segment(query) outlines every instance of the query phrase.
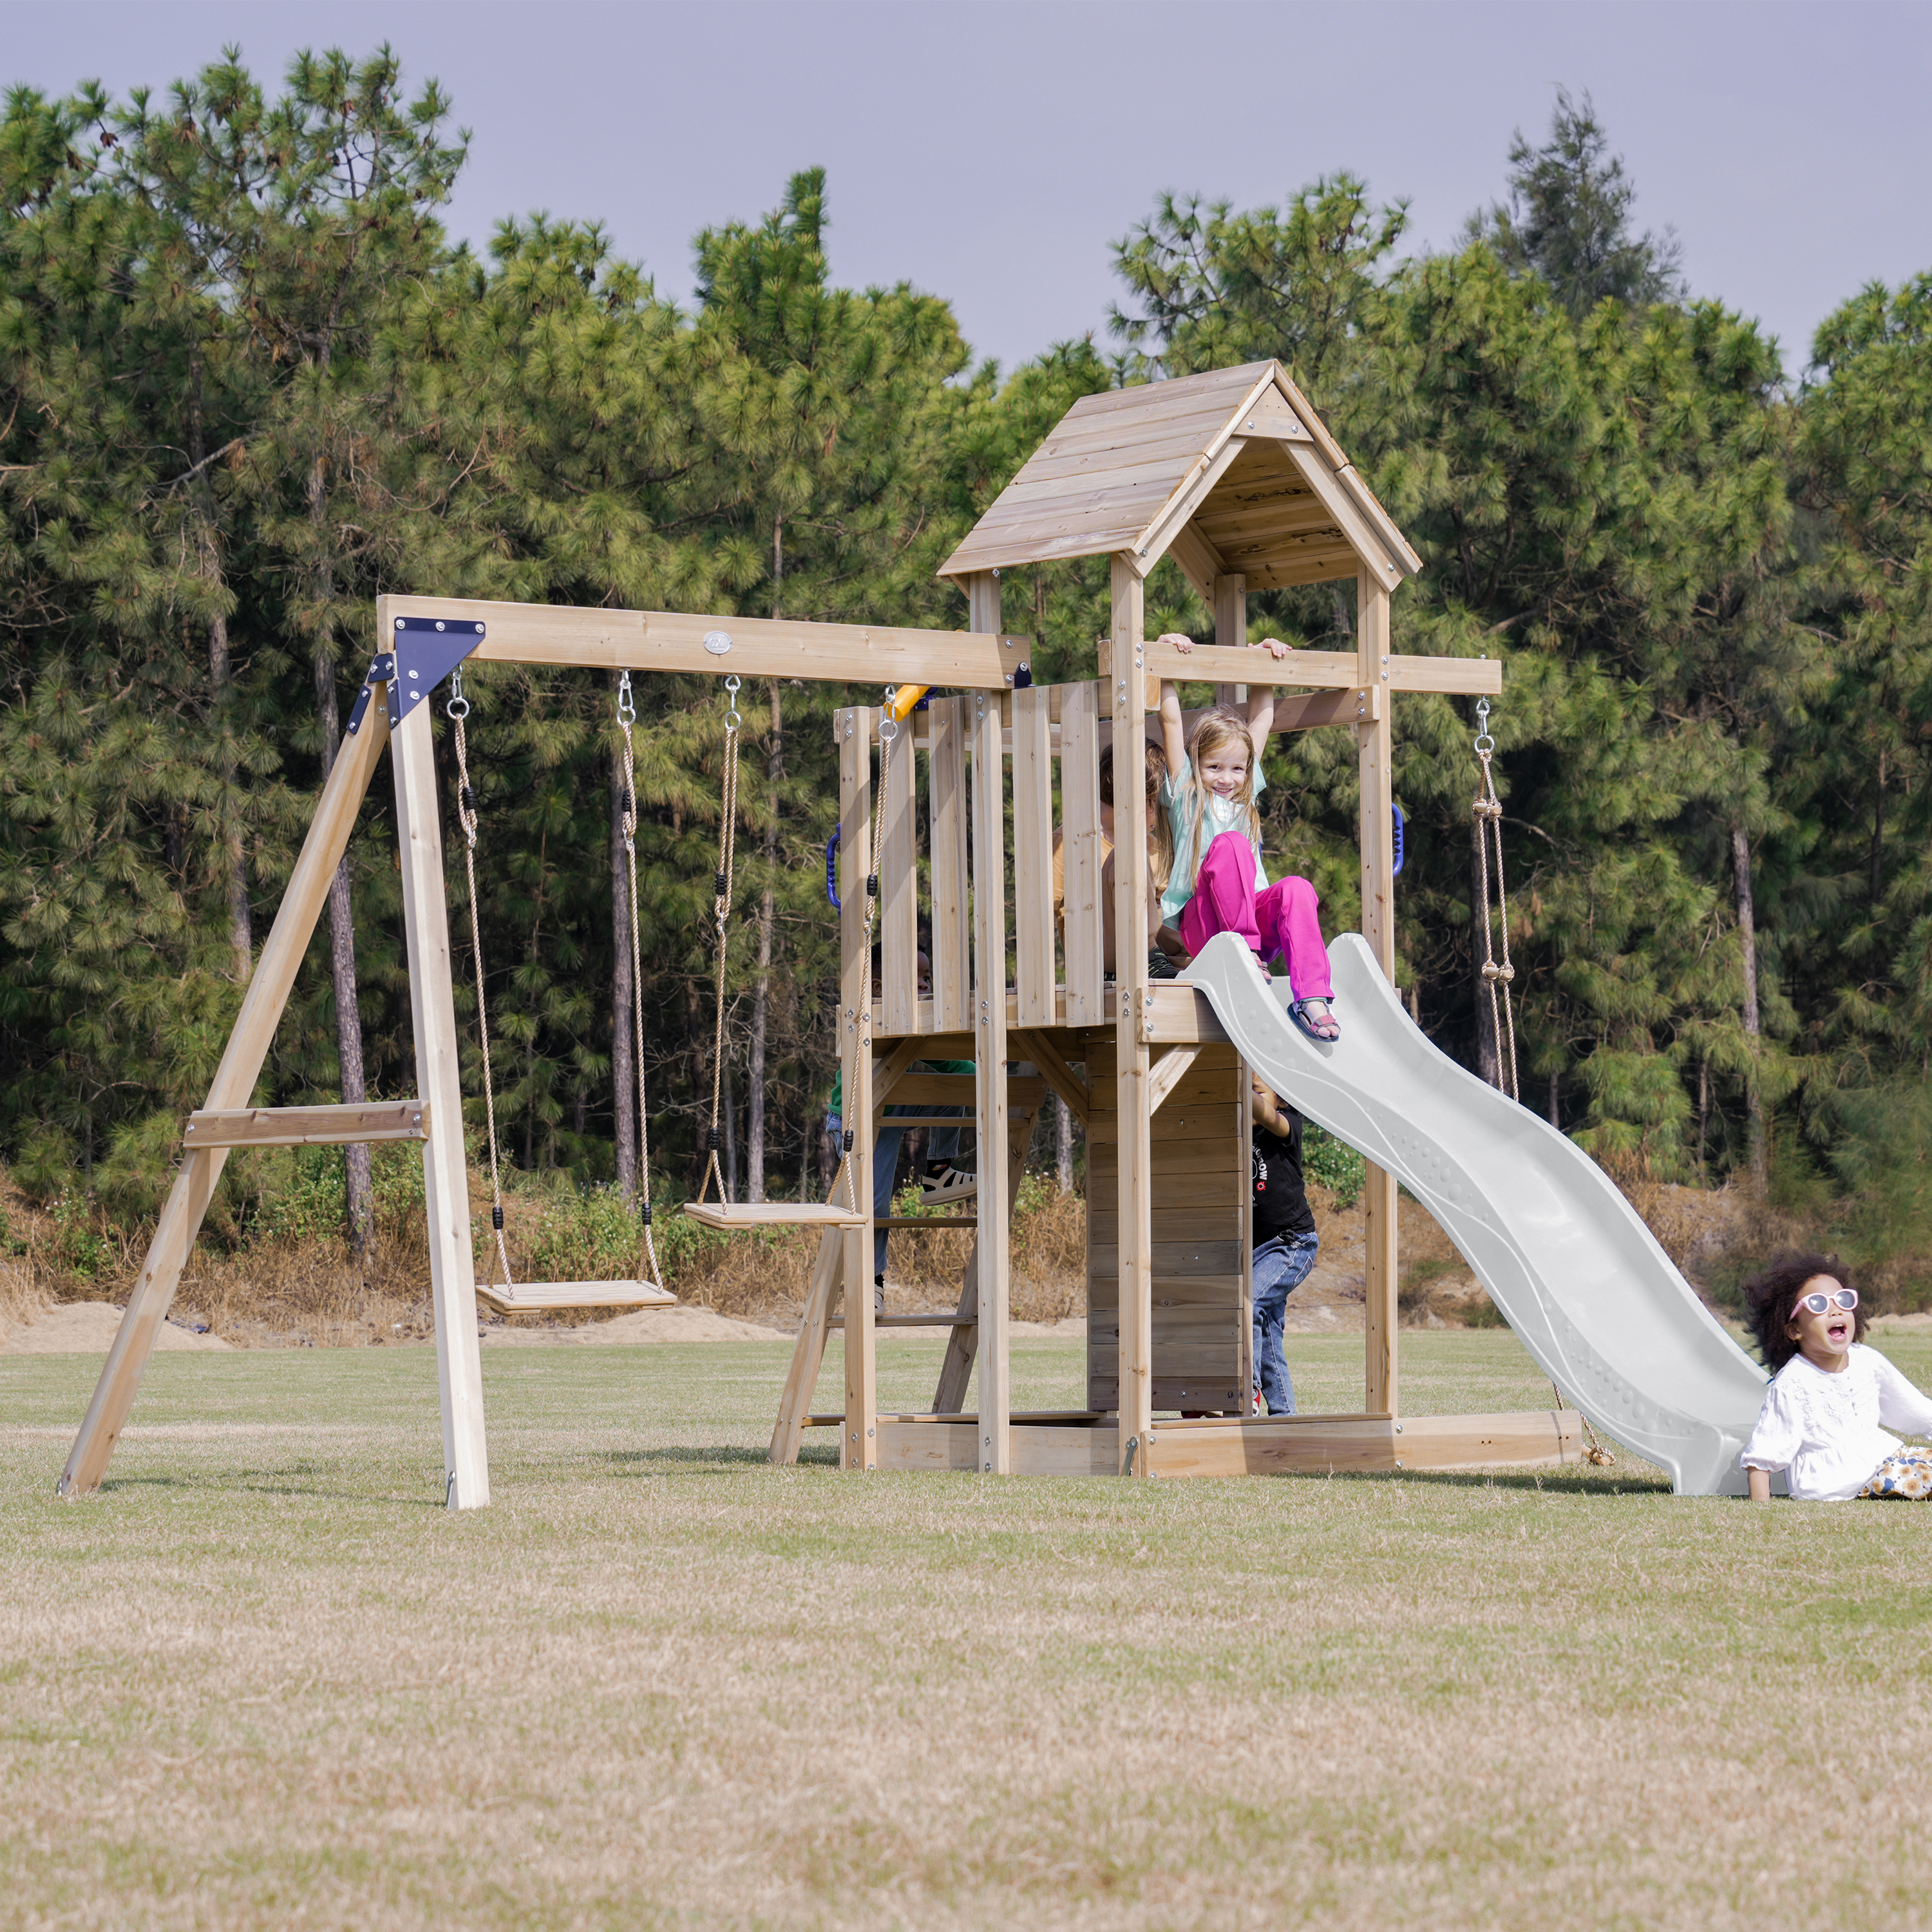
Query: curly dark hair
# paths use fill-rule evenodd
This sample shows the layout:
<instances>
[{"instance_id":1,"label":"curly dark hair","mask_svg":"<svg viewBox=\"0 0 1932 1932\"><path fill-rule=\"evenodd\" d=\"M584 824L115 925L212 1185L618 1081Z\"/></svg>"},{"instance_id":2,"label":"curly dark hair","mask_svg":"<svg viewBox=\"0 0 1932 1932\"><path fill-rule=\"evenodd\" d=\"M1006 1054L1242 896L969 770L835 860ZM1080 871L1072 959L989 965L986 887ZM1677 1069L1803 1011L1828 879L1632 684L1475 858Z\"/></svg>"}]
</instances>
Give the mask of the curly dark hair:
<instances>
[{"instance_id":1,"label":"curly dark hair","mask_svg":"<svg viewBox=\"0 0 1932 1932\"><path fill-rule=\"evenodd\" d=\"M1846 1288L1856 1286L1836 1256L1786 1250L1775 1255L1766 1267L1742 1283L1748 1322L1766 1365L1774 1375L1798 1352L1798 1345L1788 1334L1793 1307L1806 1281L1819 1276L1830 1276ZM1853 1312L1855 1341L1863 1342L1868 1329L1867 1311L1862 1302Z\"/></svg>"}]
</instances>

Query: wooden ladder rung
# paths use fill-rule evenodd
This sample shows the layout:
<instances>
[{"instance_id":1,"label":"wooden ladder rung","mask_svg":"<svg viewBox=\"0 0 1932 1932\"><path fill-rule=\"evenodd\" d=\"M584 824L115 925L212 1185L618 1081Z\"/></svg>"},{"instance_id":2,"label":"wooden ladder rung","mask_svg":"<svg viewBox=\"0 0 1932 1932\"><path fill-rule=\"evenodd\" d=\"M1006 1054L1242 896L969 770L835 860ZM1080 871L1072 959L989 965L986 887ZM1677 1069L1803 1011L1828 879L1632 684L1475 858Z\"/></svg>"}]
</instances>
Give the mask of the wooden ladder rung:
<instances>
[{"instance_id":1,"label":"wooden ladder rung","mask_svg":"<svg viewBox=\"0 0 1932 1932\"><path fill-rule=\"evenodd\" d=\"M896 1328L922 1327L969 1327L976 1325L976 1315L962 1316L955 1312L933 1312L907 1314L875 1315L873 1318L874 1328ZM829 1318L828 1328L844 1328L846 1319L842 1316Z\"/></svg>"},{"instance_id":2,"label":"wooden ladder rung","mask_svg":"<svg viewBox=\"0 0 1932 1932\"><path fill-rule=\"evenodd\" d=\"M189 1116L184 1136L184 1144L192 1147L259 1147L340 1144L380 1142L426 1140L429 1135L430 1106L421 1099L394 1102L298 1107L197 1111Z\"/></svg>"},{"instance_id":3,"label":"wooden ladder rung","mask_svg":"<svg viewBox=\"0 0 1932 1932\"><path fill-rule=\"evenodd\" d=\"M977 1228L978 1221L971 1216L889 1216L880 1219L874 1225L889 1228L898 1227L924 1228L940 1228L956 1227Z\"/></svg>"}]
</instances>

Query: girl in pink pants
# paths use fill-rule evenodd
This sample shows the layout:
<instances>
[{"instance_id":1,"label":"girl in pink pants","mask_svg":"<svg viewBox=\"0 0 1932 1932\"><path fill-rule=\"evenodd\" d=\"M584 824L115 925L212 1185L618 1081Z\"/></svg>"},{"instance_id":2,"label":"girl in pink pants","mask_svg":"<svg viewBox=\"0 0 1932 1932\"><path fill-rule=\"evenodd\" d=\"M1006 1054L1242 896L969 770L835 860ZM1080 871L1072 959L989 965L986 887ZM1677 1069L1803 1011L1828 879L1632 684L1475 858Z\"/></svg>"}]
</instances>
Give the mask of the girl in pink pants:
<instances>
[{"instance_id":1,"label":"girl in pink pants","mask_svg":"<svg viewBox=\"0 0 1932 1932\"><path fill-rule=\"evenodd\" d=\"M1258 795L1264 788L1259 757L1272 729L1274 687L1252 686L1246 716L1222 706L1204 713L1186 740L1176 687L1162 682L1160 715L1170 776L1162 791L1174 831L1174 860L1162 903L1164 925L1175 930L1190 956L1198 952L1216 932L1234 932L1264 964L1285 958L1294 999L1288 1011L1304 1031L1318 1042L1338 1039L1328 958L1318 920L1317 896L1309 880L1294 876L1270 884L1262 862ZM1284 658L1288 647L1270 638L1251 647ZM1191 650L1191 640L1170 634L1160 640Z\"/></svg>"}]
</instances>

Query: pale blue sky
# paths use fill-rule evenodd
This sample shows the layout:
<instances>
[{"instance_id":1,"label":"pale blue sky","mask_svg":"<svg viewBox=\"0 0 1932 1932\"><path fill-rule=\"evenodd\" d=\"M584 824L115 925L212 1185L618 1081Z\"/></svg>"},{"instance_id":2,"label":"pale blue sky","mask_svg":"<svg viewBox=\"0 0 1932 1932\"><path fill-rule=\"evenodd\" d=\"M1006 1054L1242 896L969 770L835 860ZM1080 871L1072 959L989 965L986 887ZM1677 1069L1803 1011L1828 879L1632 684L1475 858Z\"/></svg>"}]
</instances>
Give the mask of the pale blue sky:
<instances>
[{"instance_id":1,"label":"pale blue sky","mask_svg":"<svg viewBox=\"0 0 1932 1932\"><path fill-rule=\"evenodd\" d=\"M345 0L325 9L267 0L3 0L0 80L58 90L92 76L116 88L170 81L238 40L256 71L274 78L298 46L394 44L413 74L438 76L476 138L451 225L480 244L501 215L534 209L606 222L621 253L643 261L667 294L688 296L690 238L700 226L768 210L796 168L828 167L833 273L852 284L905 279L950 298L975 350L1011 364L1060 338L1103 329L1114 283L1108 250L1168 188L1256 205L1342 168L1364 175L1378 197L1411 197L1414 244L1449 242L1471 209L1501 194L1511 130L1542 133L1557 83L1590 92L1639 188L1640 222L1677 227L1691 285L1763 320L1801 368L1816 322L1863 283L1932 268L1922 136L1932 64L1932 7L1846 0L1616 0L1436 4L1194 0L1194 4L808 0L686 5Z\"/></svg>"}]
</instances>

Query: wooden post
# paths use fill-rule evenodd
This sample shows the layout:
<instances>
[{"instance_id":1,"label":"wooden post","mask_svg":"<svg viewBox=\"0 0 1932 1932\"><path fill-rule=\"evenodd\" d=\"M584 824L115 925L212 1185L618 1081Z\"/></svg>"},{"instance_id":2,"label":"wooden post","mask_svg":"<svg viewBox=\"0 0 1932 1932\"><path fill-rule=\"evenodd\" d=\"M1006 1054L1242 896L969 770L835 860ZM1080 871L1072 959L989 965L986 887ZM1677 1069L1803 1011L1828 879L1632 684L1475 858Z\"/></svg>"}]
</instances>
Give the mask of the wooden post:
<instances>
[{"instance_id":1,"label":"wooden post","mask_svg":"<svg viewBox=\"0 0 1932 1932\"><path fill-rule=\"evenodd\" d=\"M848 1076L842 1095L841 1127L854 1136L848 1172L855 1208L867 1217L865 1225L844 1231L842 1260L845 1401L840 1463L846 1469L869 1470L877 1466L877 1408L872 1276L873 1158L872 1048L872 974L867 945L865 882L871 870L871 750L875 713L870 707L854 707L836 713L839 760L841 844L847 883L842 892L839 1050ZM910 748L909 730L901 748Z\"/></svg>"},{"instance_id":2,"label":"wooden post","mask_svg":"<svg viewBox=\"0 0 1932 1932\"><path fill-rule=\"evenodd\" d=\"M1385 976L1394 980L1391 700L1388 660L1391 650L1389 592L1366 570L1358 574L1358 674L1362 688L1382 692L1380 717L1357 728L1360 792L1360 832L1362 931ZM1366 1169L1364 1193L1366 1223L1366 1322L1365 1408L1373 1415L1394 1415L1398 1408L1397 1319L1397 1187L1394 1178L1370 1164ZM1343 1015L1342 1024L1362 1024L1360 1017Z\"/></svg>"},{"instance_id":3,"label":"wooden post","mask_svg":"<svg viewBox=\"0 0 1932 1932\"><path fill-rule=\"evenodd\" d=\"M1238 572L1218 575L1214 580L1214 610L1216 646L1223 647L1244 647L1248 644L1246 576ZM1232 704L1246 700L1246 685L1236 682L1223 682L1216 685L1216 703Z\"/></svg>"},{"instance_id":4,"label":"wooden post","mask_svg":"<svg viewBox=\"0 0 1932 1932\"><path fill-rule=\"evenodd\" d=\"M209 1110L246 1107L389 731L379 688L356 734L344 742L316 809L204 1106ZM130 1300L56 1490L64 1496L90 1492L98 1486L136 1395L148 1360L226 1159L225 1148L188 1154L176 1178Z\"/></svg>"},{"instance_id":5,"label":"wooden post","mask_svg":"<svg viewBox=\"0 0 1932 1932\"><path fill-rule=\"evenodd\" d=\"M457 1510L487 1506L490 1499L459 1060L434 747L432 704L426 700L406 710L396 732L392 753L414 1042L420 1096L430 1102L433 1126L423 1156L448 1506ZM385 602L378 599L379 633L391 632Z\"/></svg>"},{"instance_id":6,"label":"wooden post","mask_svg":"<svg viewBox=\"0 0 1932 1932\"><path fill-rule=\"evenodd\" d=\"M974 693L971 707L975 1058L979 1186L976 1247L978 1266L978 1466L982 1473L1008 1474L1011 1470L1009 1323L1011 1190L1008 1166L1000 1154L1007 1145L1004 759L1001 698L994 692ZM980 572L968 579L972 624L999 629L1001 591L996 574Z\"/></svg>"},{"instance_id":7,"label":"wooden post","mask_svg":"<svg viewBox=\"0 0 1932 1932\"><path fill-rule=\"evenodd\" d=\"M1117 842L1114 846L1118 1142L1119 1440L1123 1474L1148 1474L1152 1399L1151 1221L1151 1138L1148 1092L1149 1048L1142 1034L1149 940L1147 928L1145 840L1135 834L1133 804L1139 790L1137 776L1116 752ZM1144 732L1144 586L1128 555L1116 554L1112 562L1112 674L1109 694L1116 747L1137 747Z\"/></svg>"}]
</instances>

